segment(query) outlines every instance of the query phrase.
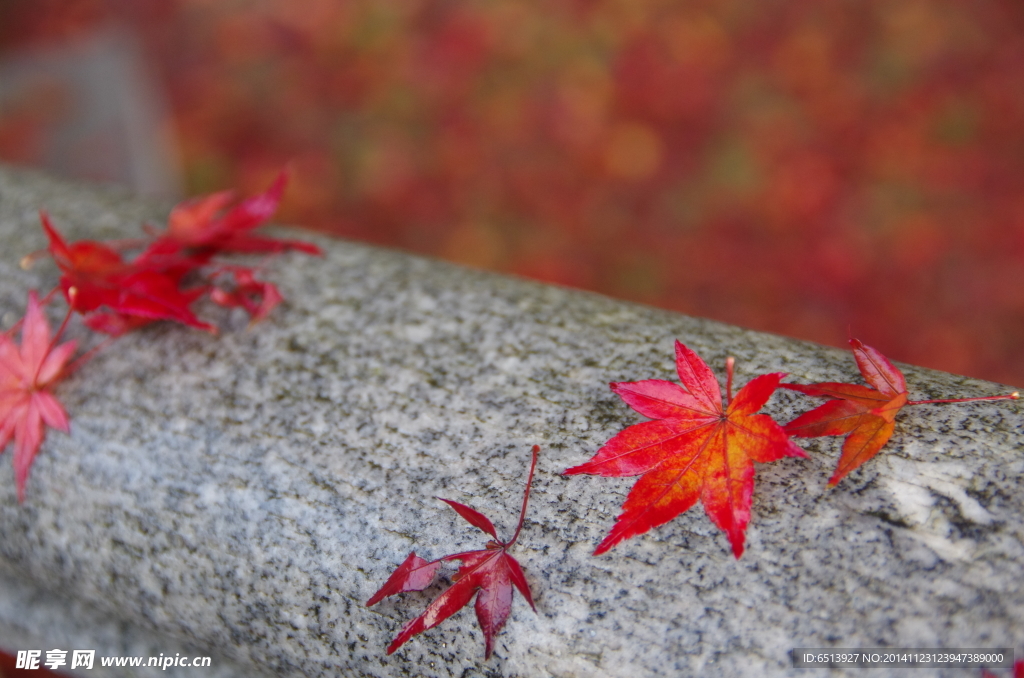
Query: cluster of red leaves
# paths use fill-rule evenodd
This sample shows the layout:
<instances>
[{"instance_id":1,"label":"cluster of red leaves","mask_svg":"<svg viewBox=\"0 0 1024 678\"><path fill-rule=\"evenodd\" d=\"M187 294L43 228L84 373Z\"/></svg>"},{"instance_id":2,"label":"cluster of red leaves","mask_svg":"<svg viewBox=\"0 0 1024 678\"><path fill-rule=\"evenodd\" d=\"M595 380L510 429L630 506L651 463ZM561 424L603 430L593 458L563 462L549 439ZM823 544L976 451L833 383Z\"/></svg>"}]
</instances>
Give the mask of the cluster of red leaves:
<instances>
[{"instance_id":1,"label":"cluster of red leaves","mask_svg":"<svg viewBox=\"0 0 1024 678\"><path fill-rule=\"evenodd\" d=\"M53 338L35 292L30 293L25 317L21 322L21 346L16 346L11 336L18 326L0 336L0 453L13 438L15 474L19 501L23 501L29 469L45 435L44 424L67 433L69 418L49 389L73 370L66 365L76 350L76 341L57 344L72 312L82 314L86 327L114 338L158 320L167 320L215 333L218 328L197 318L190 306L206 294L219 305L244 308L254 322L264 319L283 298L274 284L258 279L255 268L220 263L215 256L229 253L272 254L292 249L315 255L321 251L312 244L253 235L252 230L267 221L277 209L287 180L283 172L266 191L229 207L233 195L226 192L187 201L172 209L167 230L139 243L106 243L90 240L68 243L45 212L39 214L50 245L47 250L61 271L59 286L68 305L68 316ZM142 252L127 261L120 250L135 244L142 245ZM75 366L92 355L90 350ZM35 257L26 257L26 266Z\"/></svg>"},{"instance_id":2,"label":"cluster of red leaves","mask_svg":"<svg viewBox=\"0 0 1024 678\"><path fill-rule=\"evenodd\" d=\"M221 265L205 275L194 275L210 265L215 255L225 253L277 253L292 249L311 254L321 253L316 246L298 241L281 240L253 235L251 231L271 218L279 204L287 177L282 173L264 193L248 198L230 209L225 209L232 199L231 192L223 192L185 202L172 210L167 230L159 235L132 261L125 261L119 251L110 245L94 241L84 241L68 244L53 225L45 212L40 215L50 243L49 251L62 273L60 284L70 308L84 315L86 324L95 330L116 336L155 320L170 320L215 333L215 327L198 319L189 307L207 292L216 303L229 306L242 306L257 320L266 316L281 297L274 284L256 279L254 268ZM229 289L218 288L212 282L229 274L234 277L235 285Z\"/></svg>"},{"instance_id":3,"label":"cluster of red leaves","mask_svg":"<svg viewBox=\"0 0 1024 678\"><path fill-rule=\"evenodd\" d=\"M567 475L642 476L631 490L614 527L594 552L600 555L618 543L670 521L700 500L712 521L728 535L735 557L741 557L754 489L754 463L807 455L790 440L790 436L806 437L848 435L836 471L828 482L831 486L878 453L894 432L896 415L905 405L1019 398L1018 394L949 400L909 401L904 375L878 351L851 338L855 359L869 386L841 383L781 384L782 373L758 376L732 397L732 358L727 361L727 405L723 411L718 381L703 360L680 342L676 342L676 360L681 386L661 379L609 385L635 411L654 420L630 426L604 445L589 462L566 470ZM832 400L781 427L767 415L756 414L779 386Z\"/></svg>"},{"instance_id":4,"label":"cluster of red leaves","mask_svg":"<svg viewBox=\"0 0 1024 678\"><path fill-rule=\"evenodd\" d=\"M262 0L248 2L37 0L0 3L0 46L56 40L107 19L135 28L167 90L190 190L198 192L229 184L255 191L282 162L295 158L302 185L283 206L291 220L325 230L672 308L686 313L832 344L844 342L843 328L852 323L904 361L1010 383L1024 383L1024 355L1017 342L1024 304L1018 280L1024 249L1020 198L1024 191L1024 17L1016 0L852 3L619 0L353 2ZM0 158L25 161L50 149L45 123L65 115L64 100L45 87L8 98L0 115Z\"/></svg>"},{"instance_id":5,"label":"cluster of red leaves","mask_svg":"<svg viewBox=\"0 0 1024 678\"><path fill-rule=\"evenodd\" d=\"M429 586L442 562L458 560L462 563L451 586L435 599L422 614L406 623L387 649L389 656L413 636L438 625L470 602L477 594L475 609L477 618L485 637L485 658L489 658L492 652L494 638L503 626L511 610L514 586L533 608L531 592L519 563L507 551L517 540L522 527L540 446L533 445L532 459L519 520L512 538L506 542L499 539L492 523L487 517L467 505L441 498L465 520L492 537L485 545L484 549L445 556L429 563L412 552L365 605L369 607L389 596L408 591L420 591Z\"/></svg>"}]
</instances>

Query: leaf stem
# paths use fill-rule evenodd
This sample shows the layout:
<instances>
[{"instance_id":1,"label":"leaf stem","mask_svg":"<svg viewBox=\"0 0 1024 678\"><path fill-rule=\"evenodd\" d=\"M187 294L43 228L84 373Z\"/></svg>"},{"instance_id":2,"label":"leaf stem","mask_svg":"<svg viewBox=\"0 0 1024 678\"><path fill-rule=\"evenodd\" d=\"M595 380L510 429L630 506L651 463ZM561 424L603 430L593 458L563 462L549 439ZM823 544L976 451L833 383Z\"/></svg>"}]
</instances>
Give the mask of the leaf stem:
<instances>
[{"instance_id":1,"label":"leaf stem","mask_svg":"<svg viewBox=\"0 0 1024 678\"><path fill-rule=\"evenodd\" d=\"M1009 394L993 396L952 399L939 399L916 401L908 401L906 405L916 405L938 403L953 403L979 401L994 400L1016 400L1020 398L1019 392L1014 392Z\"/></svg>"},{"instance_id":2,"label":"leaf stem","mask_svg":"<svg viewBox=\"0 0 1024 678\"><path fill-rule=\"evenodd\" d=\"M24 321L24 316L22 316L8 329L3 332L5 334L13 338L14 333L21 327ZM39 301L40 306L46 306L59 289L59 286L53 289Z\"/></svg>"},{"instance_id":3,"label":"leaf stem","mask_svg":"<svg viewBox=\"0 0 1024 678\"><path fill-rule=\"evenodd\" d=\"M48 248L37 250L26 255L19 261L19 267L26 271L31 269L35 261L49 254L50 253Z\"/></svg>"},{"instance_id":4,"label":"leaf stem","mask_svg":"<svg viewBox=\"0 0 1024 678\"><path fill-rule=\"evenodd\" d=\"M44 306L48 304L57 293L61 289L59 285L56 286L42 298L39 302L40 306Z\"/></svg>"},{"instance_id":5,"label":"leaf stem","mask_svg":"<svg viewBox=\"0 0 1024 678\"><path fill-rule=\"evenodd\" d=\"M47 353L51 352L55 348L59 341L61 336L67 325L74 310L69 307L65 316L62 322L54 336L48 348Z\"/></svg>"},{"instance_id":6,"label":"leaf stem","mask_svg":"<svg viewBox=\"0 0 1024 678\"><path fill-rule=\"evenodd\" d=\"M76 371L97 353L113 343L118 337L112 336L107 338L99 344L82 355L72 363L64 370L63 377L68 377Z\"/></svg>"},{"instance_id":7,"label":"leaf stem","mask_svg":"<svg viewBox=\"0 0 1024 678\"><path fill-rule=\"evenodd\" d=\"M62 322L47 348L42 360L41 359L33 377L32 384L35 385L38 379L42 367L46 361L46 357L50 355L59 342L60 338L68 323L73 312L70 306ZM24 337L22 342L24 345Z\"/></svg>"},{"instance_id":8,"label":"leaf stem","mask_svg":"<svg viewBox=\"0 0 1024 678\"><path fill-rule=\"evenodd\" d=\"M727 386L727 407L731 404L732 398L732 388L735 358L731 356L726 358Z\"/></svg>"},{"instance_id":9,"label":"leaf stem","mask_svg":"<svg viewBox=\"0 0 1024 678\"><path fill-rule=\"evenodd\" d=\"M531 465L525 489L523 503L519 520L515 531L511 539L503 545L506 548L511 547L517 540L523 525L533 477L538 459L539 449L539 445L534 445L532 449L532 458Z\"/></svg>"}]
</instances>

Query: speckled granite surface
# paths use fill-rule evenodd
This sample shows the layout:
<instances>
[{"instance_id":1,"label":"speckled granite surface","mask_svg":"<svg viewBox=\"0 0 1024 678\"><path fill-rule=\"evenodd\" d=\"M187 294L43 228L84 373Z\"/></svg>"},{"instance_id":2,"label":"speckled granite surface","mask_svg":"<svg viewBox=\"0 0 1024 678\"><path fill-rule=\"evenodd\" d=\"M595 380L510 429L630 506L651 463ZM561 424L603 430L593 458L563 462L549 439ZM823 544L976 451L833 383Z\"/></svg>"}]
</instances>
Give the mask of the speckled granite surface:
<instances>
[{"instance_id":1,"label":"speckled granite surface","mask_svg":"<svg viewBox=\"0 0 1024 678\"><path fill-rule=\"evenodd\" d=\"M341 241L317 240L328 250L325 259L281 256L268 273L289 299L266 323L246 332L246 318L214 307L202 311L228 327L219 338L166 324L126 337L60 386L58 393L72 417L72 436L50 433L32 472L26 504L18 507L8 455L0 458L0 560L43 589L71 596L153 637L215 651L237 663L284 676L824 676L828 671L790 669L793 647L1019 647L1024 640L1024 413L1019 402L908 408L887 451L832 490L824 488L839 449L834 438L809 442L810 458L759 466L747 551L739 562L700 508L596 558L589 554L610 527L633 480L558 475L585 460L612 434L641 419L607 389L608 381L673 377L672 340L679 337L717 368L729 354L737 357L738 384L766 371L786 371L803 381L858 379L850 353ZM420 612L441 586L362 606L412 548L427 559L482 545L480 536L433 496L466 502L487 513L506 537L513 527L532 444L543 446L529 516L515 549L536 598L537 615L519 597L487 663L480 632L469 608L386 657L383 650L404 621ZM161 210L114 194L0 169L0 320L7 328L22 312L28 287L49 288L57 279L51 262L25 272L17 267L20 256L45 244L34 212L45 206L63 229L77 237L127 236ZM1002 386L908 367L911 396L934 398L1003 392ZM780 392L765 409L784 422L808 402ZM876 668L871 676L905 675ZM0 600L0 619L14 607Z\"/></svg>"},{"instance_id":2,"label":"speckled granite surface","mask_svg":"<svg viewBox=\"0 0 1024 678\"><path fill-rule=\"evenodd\" d=\"M66 664L59 669L64 674L95 678L186 678L200 674L209 678L228 678L270 676L249 666L241 666L222 656L139 626L131 620L118 618L99 610L75 597L73 592L67 590L52 592L41 589L30 580L6 570L5 564L0 564L0 648L13 655L19 650L39 650L41 666L46 660L46 652L55 649L67 651ZM69 670L74 650L92 650L96 651L92 669ZM209 666L162 668L162 656L176 660L186 657L188 661L209 658ZM140 659L140 667L102 667L103 658ZM157 659L156 666L146 666L151 658Z\"/></svg>"}]
</instances>

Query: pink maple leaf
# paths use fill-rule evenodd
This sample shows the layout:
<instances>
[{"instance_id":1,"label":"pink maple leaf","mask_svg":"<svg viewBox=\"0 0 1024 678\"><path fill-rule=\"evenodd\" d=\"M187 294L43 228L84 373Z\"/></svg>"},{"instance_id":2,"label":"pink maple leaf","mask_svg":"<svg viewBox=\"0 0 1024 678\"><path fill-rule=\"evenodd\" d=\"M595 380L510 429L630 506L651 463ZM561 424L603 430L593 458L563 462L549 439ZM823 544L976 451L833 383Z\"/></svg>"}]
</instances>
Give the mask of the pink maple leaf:
<instances>
[{"instance_id":1,"label":"pink maple leaf","mask_svg":"<svg viewBox=\"0 0 1024 678\"><path fill-rule=\"evenodd\" d=\"M69 419L62 406L48 390L66 375L65 366L75 351L76 343L72 340L58 346L51 336L50 327L43 314L35 292L30 292L27 309L21 333L21 347L17 346L9 335L0 333L0 453L5 449L9 441L14 440L14 453L13 462L19 503L24 501L25 487L31 466L45 435L44 424L67 433L69 429Z\"/></svg>"}]
</instances>

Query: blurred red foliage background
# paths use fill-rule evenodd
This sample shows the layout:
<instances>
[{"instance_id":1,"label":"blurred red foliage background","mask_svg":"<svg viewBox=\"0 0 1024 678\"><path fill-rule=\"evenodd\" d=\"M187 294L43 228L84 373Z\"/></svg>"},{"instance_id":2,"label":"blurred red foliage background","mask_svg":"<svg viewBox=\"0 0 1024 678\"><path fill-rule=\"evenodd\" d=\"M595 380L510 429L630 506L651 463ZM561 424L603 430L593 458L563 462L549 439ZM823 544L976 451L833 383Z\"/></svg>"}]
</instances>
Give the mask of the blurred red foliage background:
<instances>
[{"instance_id":1,"label":"blurred red foliage background","mask_svg":"<svg viewBox=\"0 0 1024 678\"><path fill-rule=\"evenodd\" d=\"M823 3L806 0L406 0L0 0L0 51L54 43L113 22L133 29L168 97L189 193L234 187L246 193L262 189L283 164L295 172L281 219L311 228L829 344L843 345L849 331L896 359L1024 386L1024 6L1017 0L871 0ZM0 159L28 163L54 101L0 109Z\"/></svg>"}]
</instances>

